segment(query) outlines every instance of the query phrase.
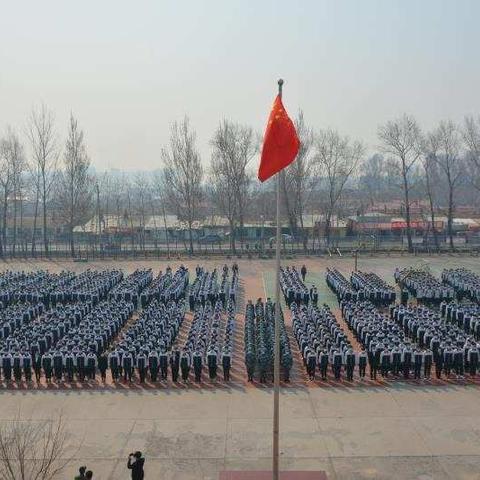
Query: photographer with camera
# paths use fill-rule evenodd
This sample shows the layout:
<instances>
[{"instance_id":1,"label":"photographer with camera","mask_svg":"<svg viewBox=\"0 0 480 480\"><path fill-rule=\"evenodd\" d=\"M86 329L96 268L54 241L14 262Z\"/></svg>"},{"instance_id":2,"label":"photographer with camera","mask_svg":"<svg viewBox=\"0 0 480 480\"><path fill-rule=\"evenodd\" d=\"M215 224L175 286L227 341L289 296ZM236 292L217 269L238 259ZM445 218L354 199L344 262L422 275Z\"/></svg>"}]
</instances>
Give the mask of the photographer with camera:
<instances>
[{"instance_id":1,"label":"photographer with camera","mask_svg":"<svg viewBox=\"0 0 480 480\"><path fill-rule=\"evenodd\" d=\"M130 453L127 464L127 468L132 471L131 476L132 480L144 480L144 467L145 459L140 451L134 453Z\"/></svg>"},{"instance_id":2,"label":"photographer with camera","mask_svg":"<svg viewBox=\"0 0 480 480\"><path fill-rule=\"evenodd\" d=\"M75 479L73 480L92 480L93 478L93 472L90 470L87 471L86 468L88 467L84 466L81 466L79 469L79 475L75 477Z\"/></svg>"},{"instance_id":3,"label":"photographer with camera","mask_svg":"<svg viewBox=\"0 0 480 480\"><path fill-rule=\"evenodd\" d=\"M86 466L81 466L79 469L79 475L75 476L75 479L73 480L82 480L86 479L85 473L86 471Z\"/></svg>"}]
</instances>

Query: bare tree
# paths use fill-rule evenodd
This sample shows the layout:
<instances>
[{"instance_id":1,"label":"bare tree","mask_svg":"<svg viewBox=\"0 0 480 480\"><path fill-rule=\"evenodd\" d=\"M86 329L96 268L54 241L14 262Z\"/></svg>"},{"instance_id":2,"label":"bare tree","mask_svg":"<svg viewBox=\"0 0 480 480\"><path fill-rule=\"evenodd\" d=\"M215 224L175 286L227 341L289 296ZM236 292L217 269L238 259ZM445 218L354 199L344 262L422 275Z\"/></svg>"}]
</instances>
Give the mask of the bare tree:
<instances>
[{"instance_id":1,"label":"bare tree","mask_svg":"<svg viewBox=\"0 0 480 480\"><path fill-rule=\"evenodd\" d=\"M304 226L304 215L318 180L318 164L316 156L313 153L313 132L311 128L306 125L302 111L300 111L298 116L295 120L295 125L300 142L300 148L296 158L285 170L285 175L282 176L283 197L285 205L285 209L292 234L296 235L298 230L300 230L303 246L306 251L308 240Z\"/></svg>"},{"instance_id":2,"label":"bare tree","mask_svg":"<svg viewBox=\"0 0 480 480\"><path fill-rule=\"evenodd\" d=\"M451 121L442 121L437 128L429 136L429 141L434 147L432 150L432 158L446 182L448 191L447 232L449 236L450 248L454 250L453 235L453 218L455 207L455 194L461 180L464 169L464 163L461 154L461 135L457 126Z\"/></svg>"},{"instance_id":3,"label":"bare tree","mask_svg":"<svg viewBox=\"0 0 480 480\"><path fill-rule=\"evenodd\" d=\"M212 198L222 212L228 218L230 229L230 239L232 251L235 251L235 232L237 223L240 228L240 239L243 245L243 232L246 206L250 188L251 175L247 168L256 151L256 147L252 128L234 123L228 120L223 120L215 132L211 142L213 149L211 161Z\"/></svg>"},{"instance_id":4,"label":"bare tree","mask_svg":"<svg viewBox=\"0 0 480 480\"><path fill-rule=\"evenodd\" d=\"M168 227L167 225L166 208L165 209L166 204L164 186L164 177L163 172L157 170L154 175L153 184L153 188L155 192L155 197L156 203L158 202L161 208L163 219L163 224L166 243L167 249L167 254L170 259L170 241Z\"/></svg>"},{"instance_id":5,"label":"bare tree","mask_svg":"<svg viewBox=\"0 0 480 480\"><path fill-rule=\"evenodd\" d=\"M125 185L123 176L112 176L108 184L111 185L110 192L111 199L110 203L112 204L111 208L114 213L115 219L115 225L109 225L115 227L119 231L122 224L122 216L125 209L124 207Z\"/></svg>"},{"instance_id":6,"label":"bare tree","mask_svg":"<svg viewBox=\"0 0 480 480\"><path fill-rule=\"evenodd\" d=\"M35 234L38 211L38 203L40 200L42 205L43 227L43 240L45 252L48 255L48 229L47 212L57 171L58 153L56 135L54 128L54 118L52 112L48 110L46 106L43 104L38 110L33 109L29 121L28 129L27 133L30 141L32 152L31 172L34 179L36 190L36 195L34 217L34 228L32 242L32 252L35 252Z\"/></svg>"},{"instance_id":7,"label":"bare tree","mask_svg":"<svg viewBox=\"0 0 480 480\"><path fill-rule=\"evenodd\" d=\"M203 167L195 143L196 135L189 125L189 120L186 116L180 124L176 122L172 125L169 148L163 148L161 153L164 166L164 186L165 196L171 207L179 217L187 222L189 235L190 253L193 253L193 238L192 229L193 223L197 216L202 193Z\"/></svg>"},{"instance_id":8,"label":"bare tree","mask_svg":"<svg viewBox=\"0 0 480 480\"><path fill-rule=\"evenodd\" d=\"M58 478L65 468L71 462L72 457L66 454L69 447L68 436L65 426L65 422L62 416L44 421L38 421L21 419L19 413L14 420L4 423L0 427L0 479L5 480L52 480Z\"/></svg>"},{"instance_id":9,"label":"bare tree","mask_svg":"<svg viewBox=\"0 0 480 480\"><path fill-rule=\"evenodd\" d=\"M124 176L123 179L124 184L126 205L125 212L125 221L128 222L130 234L131 247L133 253L136 249L135 226L134 222L133 199L133 191L132 184L129 178Z\"/></svg>"},{"instance_id":10,"label":"bare tree","mask_svg":"<svg viewBox=\"0 0 480 480\"><path fill-rule=\"evenodd\" d=\"M92 192L92 180L89 174L90 160L87 154L84 139L84 132L78 127L78 122L72 114L70 117L68 135L66 142L64 156L64 169L59 176L57 186L57 210L61 219L68 229L71 255L75 257L74 232L74 226L85 223L91 210Z\"/></svg>"},{"instance_id":11,"label":"bare tree","mask_svg":"<svg viewBox=\"0 0 480 480\"><path fill-rule=\"evenodd\" d=\"M222 167L216 168L217 165L222 162L215 160L212 155L212 160L210 178L210 187L208 192L213 203L227 219L229 223L229 234L230 248L233 254L236 250L236 239L237 213L237 204L235 196L235 192L231 183L231 179L229 175L225 175L224 169Z\"/></svg>"},{"instance_id":12,"label":"bare tree","mask_svg":"<svg viewBox=\"0 0 480 480\"><path fill-rule=\"evenodd\" d=\"M2 213L0 247L0 256L7 248L7 240L8 220L13 216L12 233L12 253L14 256L16 247L17 229L18 204L21 196L22 184L22 174L25 168L25 160L23 146L20 142L18 136L12 128L8 126L5 137L0 142L0 184L2 191L1 199L2 201ZM13 214L9 216L9 207L12 203Z\"/></svg>"},{"instance_id":13,"label":"bare tree","mask_svg":"<svg viewBox=\"0 0 480 480\"><path fill-rule=\"evenodd\" d=\"M0 253L3 257L4 249L6 252L7 213L8 207L8 202L12 189L13 177L11 163L11 147L10 136L7 132L7 136L0 142L0 185L2 190L1 194L2 208L0 246Z\"/></svg>"},{"instance_id":14,"label":"bare tree","mask_svg":"<svg viewBox=\"0 0 480 480\"><path fill-rule=\"evenodd\" d=\"M422 154L422 136L420 128L415 119L411 116L405 115L393 121L389 121L384 125L380 126L378 130L378 136L382 144L382 149L384 153L390 156L391 164L395 169L401 181L405 204L406 228L408 247L409 252L413 252L413 246L411 228L411 216L410 212L411 202L410 194L414 185L412 178L416 165Z\"/></svg>"},{"instance_id":15,"label":"bare tree","mask_svg":"<svg viewBox=\"0 0 480 480\"><path fill-rule=\"evenodd\" d=\"M477 190L480 190L480 116L476 119L470 116L465 118L464 124L462 132L464 142L467 148L467 155L466 157L471 173L470 177L473 185Z\"/></svg>"},{"instance_id":16,"label":"bare tree","mask_svg":"<svg viewBox=\"0 0 480 480\"><path fill-rule=\"evenodd\" d=\"M385 159L380 153L375 153L363 162L361 168L361 173L359 176L359 186L360 192L366 196L369 207L380 201L385 199L387 195L391 199L391 192L388 187L387 170Z\"/></svg>"},{"instance_id":17,"label":"bare tree","mask_svg":"<svg viewBox=\"0 0 480 480\"><path fill-rule=\"evenodd\" d=\"M145 233L147 210L149 199L151 195L150 183L144 173L141 172L134 176L134 190L136 202L137 210L139 214L140 222L140 239L141 249L145 251Z\"/></svg>"},{"instance_id":18,"label":"bare tree","mask_svg":"<svg viewBox=\"0 0 480 480\"><path fill-rule=\"evenodd\" d=\"M438 143L436 137L429 135L425 141L424 146L423 164L424 176L424 188L429 203L430 217L430 221L436 250L439 251L439 244L438 233L436 229L435 219L436 203L436 190L435 185L438 181L438 168L435 160L438 149Z\"/></svg>"},{"instance_id":19,"label":"bare tree","mask_svg":"<svg viewBox=\"0 0 480 480\"><path fill-rule=\"evenodd\" d=\"M12 240L12 253L15 257L17 242L18 218L18 211L20 208L20 214L22 217L23 209L23 202L24 180L23 176L26 168L26 160L23 146L20 142L18 137L15 132L12 132L10 143L11 147L11 171L12 175L13 211Z\"/></svg>"},{"instance_id":20,"label":"bare tree","mask_svg":"<svg viewBox=\"0 0 480 480\"><path fill-rule=\"evenodd\" d=\"M360 161L364 153L364 147L361 142L356 141L352 142L348 137L343 137L335 130L327 129L319 132L315 137L315 145L316 155L323 181L325 185L327 195L325 219L325 238L328 245L330 241L331 220L338 202L342 194L347 181L355 174Z\"/></svg>"},{"instance_id":21,"label":"bare tree","mask_svg":"<svg viewBox=\"0 0 480 480\"><path fill-rule=\"evenodd\" d=\"M8 155L6 145L3 141L2 143L0 157L0 185L2 190L1 194L2 208L1 227L0 242L0 253L2 257L4 254L4 249L6 252L6 242L7 220L8 199L11 189L12 177L8 160Z\"/></svg>"}]
</instances>

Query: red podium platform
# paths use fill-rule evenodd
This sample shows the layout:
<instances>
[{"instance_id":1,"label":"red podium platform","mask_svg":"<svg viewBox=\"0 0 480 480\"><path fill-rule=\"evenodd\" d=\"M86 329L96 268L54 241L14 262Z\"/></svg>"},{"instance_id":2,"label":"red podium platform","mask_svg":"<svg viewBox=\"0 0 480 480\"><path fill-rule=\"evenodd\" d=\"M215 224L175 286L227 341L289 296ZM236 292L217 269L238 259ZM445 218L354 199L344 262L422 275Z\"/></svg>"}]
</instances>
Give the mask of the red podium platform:
<instances>
[{"instance_id":1,"label":"red podium platform","mask_svg":"<svg viewBox=\"0 0 480 480\"><path fill-rule=\"evenodd\" d=\"M272 480L272 471L226 471L224 472L220 472L219 480ZM326 472L318 471L285 471L280 473L280 480L327 480Z\"/></svg>"}]
</instances>

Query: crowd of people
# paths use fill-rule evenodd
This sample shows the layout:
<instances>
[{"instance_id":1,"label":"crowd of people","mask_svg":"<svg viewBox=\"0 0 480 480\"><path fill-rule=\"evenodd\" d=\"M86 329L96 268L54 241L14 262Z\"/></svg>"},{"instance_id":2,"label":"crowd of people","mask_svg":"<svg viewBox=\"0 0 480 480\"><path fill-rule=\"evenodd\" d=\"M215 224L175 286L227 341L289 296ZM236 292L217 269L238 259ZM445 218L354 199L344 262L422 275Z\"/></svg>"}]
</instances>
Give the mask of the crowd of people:
<instances>
[{"instance_id":1,"label":"crowd of people","mask_svg":"<svg viewBox=\"0 0 480 480\"><path fill-rule=\"evenodd\" d=\"M153 279L153 273L151 269L137 269L112 288L109 292L108 297L110 301L119 301L123 300L127 302L132 302L136 310L140 305L140 293L149 285L150 285Z\"/></svg>"},{"instance_id":2,"label":"crowd of people","mask_svg":"<svg viewBox=\"0 0 480 480\"><path fill-rule=\"evenodd\" d=\"M168 364L178 356L178 349L171 350L185 317L185 304L183 298L176 302L172 299L166 304L155 299L142 311L137 321L130 325L128 329L120 335L119 341L108 355L108 364L113 380L117 381L123 377L124 381L132 381L136 370L140 383L145 383L148 374L152 382L156 382L160 375L161 380L167 380Z\"/></svg>"},{"instance_id":3,"label":"crowd of people","mask_svg":"<svg viewBox=\"0 0 480 480\"><path fill-rule=\"evenodd\" d=\"M87 379L94 380L97 369L101 367L100 358L133 312L133 304L122 301L116 303L104 301L92 308L91 302L56 307L38 318L26 328L22 328L5 340L1 354L3 378L8 382L14 377L17 382L23 380L30 381L34 370L37 382L44 376L48 384L53 379L57 382L74 380L74 376L80 381Z\"/></svg>"},{"instance_id":4,"label":"crowd of people","mask_svg":"<svg viewBox=\"0 0 480 480\"><path fill-rule=\"evenodd\" d=\"M17 279L21 282L27 281L29 293L37 290L41 295L27 298L31 303L12 303L0 311L0 364L4 380L9 381L13 378L18 382L24 379L30 382L33 371L38 382L43 373L49 382L53 376L60 381L64 376L64 371L70 368L71 357L78 357L85 360L82 371L86 373L88 356L91 352L96 356L104 350L118 330L115 326L115 320L111 318L112 311L107 302L97 303L106 294L106 290L121 280L122 275L116 270L98 272L89 270L78 275L68 272L63 272L58 275L51 275L43 271L32 274L13 275L10 271L0 277L3 288L8 288L9 281ZM9 299L14 302L18 292ZM48 278L52 281L51 286L47 285Z\"/></svg>"},{"instance_id":5,"label":"crowd of people","mask_svg":"<svg viewBox=\"0 0 480 480\"><path fill-rule=\"evenodd\" d=\"M229 381L233 358L236 304L239 279L238 266L225 267L210 272L197 265L195 281L190 284L188 269L181 265L175 272L169 267L154 278L151 268L138 270L127 276L120 270L49 273L43 270L29 273L6 271L0 275L0 377L7 382L46 378L48 383L94 380L99 371L104 382L109 370L114 381L166 381L170 370L172 380L188 382L192 371L196 383L203 381L205 370L212 381L216 381L220 367L225 381ZM480 277L465 269L444 270L440 282L428 272L412 269L395 271L395 280L417 298L417 304L395 304L395 290L374 273L353 272L349 281L335 268L327 269L326 282L337 295L344 320L362 348L355 352L348 335L327 305L318 306L318 294L314 286L309 290L305 285L306 270L288 266L281 270L281 289L292 314L292 329L309 377L315 380L317 370L325 381L330 366L335 379L352 380L356 367L362 379L369 365L372 380L378 377L429 378L434 370L436 377L476 375L479 366L480 334L480 305L475 302ZM268 298L247 303L245 313L245 364L249 381L268 382L273 371L275 304ZM289 381L293 358L281 310L281 362L284 381ZM193 315L186 337L179 335L185 317L187 300Z\"/></svg>"},{"instance_id":6,"label":"crowd of people","mask_svg":"<svg viewBox=\"0 0 480 480\"><path fill-rule=\"evenodd\" d=\"M452 301L455 297L455 291L452 287L437 280L432 274L427 271L412 268L408 268L401 270L397 268L394 273L395 281L399 284L401 288L409 291L417 300L417 301L426 305L439 305L441 301Z\"/></svg>"},{"instance_id":7,"label":"crowd of people","mask_svg":"<svg viewBox=\"0 0 480 480\"><path fill-rule=\"evenodd\" d=\"M463 300L465 297L474 302L480 303L480 276L465 268L455 268L453 269L444 269L441 276L443 283L452 287L455 291L459 301Z\"/></svg>"},{"instance_id":8,"label":"crowd of people","mask_svg":"<svg viewBox=\"0 0 480 480\"><path fill-rule=\"evenodd\" d=\"M354 303L344 301L341 305L342 313L346 322L359 342L362 346L362 354L367 356L371 379L376 381L378 373L386 379L390 376L408 379L413 372L414 379L429 378L431 374L432 358L432 353L411 341L400 324L388 315L378 310L372 303L367 301ZM365 368L359 373L362 379L365 375Z\"/></svg>"},{"instance_id":9,"label":"crowd of people","mask_svg":"<svg viewBox=\"0 0 480 480\"><path fill-rule=\"evenodd\" d=\"M143 289L140 295L140 299L141 307L144 308L154 300L165 304L171 301L178 302L180 299L185 298L186 291L189 283L189 278L188 269L182 265L174 274L170 266L167 267L164 274L161 270L158 275L147 287Z\"/></svg>"},{"instance_id":10,"label":"crowd of people","mask_svg":"<svg viewBox=\"0 0 480 480\"><path fill-rule=\"evenodd\" d=\"M202 267L197 265L196 270L196 277L189 291L189 306L191 311L194 311L197 304L200 303L203 307L208 300L212 306L219 299L225 309L228 299L236 303L236 295L238 283L238 266L235 262L231 268L231 276L229 276L229 267L226 265L223 266L220 286L218 280L218 273L216 268L211 273Z\"/></svg>"},{"instance_id":11,"label":"crowd of people","mask_svg":"<svg viewBox=\"0 0 480 480\"><path fill-rule=\"evenodd\" d=\"M446 321L455 323L468 334L473 336L477 342L480 340L480 307L478 304L466 303L468 304L462 303L450 302L452 303L442 302L440 306L440 311L442 316Z\"/></svg>"},{"instance_id":12,"label":"crowd of people","mask_svg":"<svg viewBox=\"0 0 480 480\"><path fill-rule=\"evenodd\" d=\"M246 305L244 338L245 354L245 363L249 382L253 381L257 374L260 383L266 383L269 375L273 375L274 349L275 321L275 306L269 297L264 304L260 297L254 305L250 299ZM284 381L289 382L290 378L290 373L293 363L293 359L288 336L286 330L284 320L283 313L280 309L280 364L282 368Z\"/></svg>"},{"instance_id":13,"label":"crowd of people","mask_svg":"<svg viewBox=\"0 0 480 480\"><path fill-rule=\"evenodd\" d=\"M234 263L230 269L226 264L222 268L221 281L219 286L217 270L209 272L197 265L196 276L189 293L189 303L190 309L193 313L193 319L179 358L182 381L188 382L191 369L193 368L194 380L198 383L202 382L204 367L206 366L210 381L216 381L218 374L218 370L221 364L224 382L230 381L230 376L234 343L235 316L238 284L238 266Z\"/></svg>"},{"instance_id":14,"label":"crowd of people","mask_svg":"<svg viewBox=\"0 0 480 480\"><path fill-rule=\"evenodd\" d=\"M222 303L223 307L226 308L229 302L236 303L236 297L238 285L238 267L235 263L231 268L232 274L230 278L229 273L229 269L227 265L224 265L222 271L222 276L219 291L219 298Z\"/></svg>"},{"instance_id":15,"label":"crowd of people","mask_svg":"<svg viewBox=\"0 0 480 480\"><path fill-rule=\"evenodd\" d=\"M391 308L391 315L402 328L405 333L422 349L431 353L435 365L436 375L440 379L443 373L448 377L453 372L459 377L463 377L465 371L469 372L472 376L476 375L478 367L478 352L479 346L474 337L465 331L464 328L453 322L445 321L440 312L421 305L415 306L411 305L407 306L399 305Z\"/></svg>"},{"instance_id":16,"label":"crowd of people","mask_svg":"<svg viewBox=\"0 0 480 480\"><path fill-rule=\"evenodd\" d=\"M110 270L98 271L89 269L75 276L68 284L58 287L50 292L48 296L50 305L55 307L58 303L77 302L91 302L94 306L101 300L106 299L108 293L113 287L121 282L123 278L123 272L120 270Z\"/></svg>"},{"instance_id":17,"label":"crowd of people","mask_svg":"<svg viewBox=\"0 0 480 480\"><path fill-rule=\"evenodd\" d=\"M389 285L375 273L356 271L351 273L351 285L359 292L358 294L359 300L367 300L378 306L387 306L396 301L396 293L394 287Z\"/></svg>"},{"instance_id":18,"label":"crowd of people","mask_svg":"<svg viewBox=\"0 0 480 480\"><path fill-rule=\"evenodd\" d=\"M348 301L352 300L356 302L359 298L359 293L347 279L344 275L339 272L336 268L327 268L326 275L326 282L328 286L335 294L339 302L344 299Z\"/></svg>"},{"instance_id":19,"label":"crowd of people","mask_svg":"<svg viewBox=\"0 0 480 480\"><path fill-rule=\"evenodd\" d=\"M178 381L179 375L188 382L190 367L194 370L196 380L201 382L203 366L207 366L210 379L216 380L217 370L221 365L224 380L229 382L234 342L236 299L238 284L238 267L235 263L231 269L224 265L219 288L216 269L210 273L197 266L193 322L182 349L178 345L178 335L185 316L185 304L189 283L188 269L181 265L174 273L170 267L153 279L152 269L137 270L125 277L121 270L87 271L78 274L67 272L53 274L43 271L31 273L8 271L0 275L0 290L3 301L0 307L0 374L4 380L31 381L34 373L38 382L45 376L47 383L94 380L99 371L104 382L109 369L113 380L131 381L138 377L139 382L165 380L170 369L173 381ZM137 308L140 314L127 325ZM24 297L17 285L22 286L27 293Z\"/></svg>"},{"instance_id":20,"label":"crowd of people","mask_svg":"<svg viewBox=\"0 0 480 480\"><path fill-rule=\"evenodd\" d=\"M196 269L196 277L189 291L189 303L190 311L194 311L198 303L205 307L207 300L211 305L215 303L218 297L218 284L217 271L215 268L211 273L203 268L205 267L197 266Z\"/></svg>"},{"instance_id":21,"label":"crowd of people","mask_svg":"<svg viewBox=\"0 0 480 480\"><path fill-rule=\"evenodd\" d=\"M0 274L0 296L1 306L4 307L13 303L23 303L27 302L35 304L42 303L47 309L50 305L52 292L56 292L68 287L77 277L75 273L67 271L63 271L57 274L42 270L30 272L18 272L6 271Z\"/></svg>"},{"instance_id":22,"label":"crowd of people","mask_svg":"<svg viewBox=\"0 0 480 480\"><path fill-rule=\"evenodd\" d=\"M312 305L307 306L303 305L298 306L294 302L291 307L292 315L292 328L310 380L315 380L317 367L320 372L322 380L326 380L328 368L330 364L335 379L340 379L343 365L346 372L347 380L353 380L353 371L356 361L355 352L346 334L339 324L335 316L327 305L320 307Z\"/></svg>"},{"instance_id":23,"label":"crowd of people","mask_svg":"<svg viewBox=\"0 0 480 480\"><path fill-rule=\"evenodd\" d=\"M195 309L193 319L181 353L180 362L181 375L184 382L188 382L191 368L193 368L195 382L202 382L204 365L208 370L208 376L211 381L216 381L220 362L222 366L224 380L229 382L232 357L234 320L234 304L230 300L227 306L225 327L222 320L223 306L219 299L213 306L208 299L204 306L198 303Z\"/></svg>"},{"instance_id":24,"label":"crowd of people","mask_svg":"<svg viewBox=\"0 0 480 480\"><path fill-rule=\"evenodd\" d=\"M295 266L280 267L280 285L286 304L290 307L294 301L297 305L302 304L308 304L310 301L316 305L318 302L318 292L315 285L311 286L310 291L304 283L307 271L305 265L303 265L301 271L301 277Z\"/></svg>"},{"instance_id":25,"label":"crowd of people","mask_svg":"<svg viewBox=\"0 0 480 480\"><path fill-rule=\"evenodd\" d=\"M436 378L449 377L453 374L462 378L466 372L473 376L477 374L479 363L479 346L474 338L454 322L444 321L439 312L422 305L391 305L388 314L381 312L370 302L349 302L343 301L341 305L342 313L346 322L363 348L367 356L371 379L376 379L378 373L386 378L390 376L396 378L401 377L408 379L412 374L415 379L430 378L434 369Z\"/></svg>"}]
</instances>

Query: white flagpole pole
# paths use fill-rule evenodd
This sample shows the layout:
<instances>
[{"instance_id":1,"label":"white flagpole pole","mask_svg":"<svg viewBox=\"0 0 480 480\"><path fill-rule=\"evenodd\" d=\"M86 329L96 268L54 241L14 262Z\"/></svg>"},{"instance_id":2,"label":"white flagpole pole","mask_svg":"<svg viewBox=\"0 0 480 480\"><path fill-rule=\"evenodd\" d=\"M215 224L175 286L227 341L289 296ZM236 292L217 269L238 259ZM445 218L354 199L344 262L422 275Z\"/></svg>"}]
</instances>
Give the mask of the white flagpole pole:
<instances>
[{"instance_id":1,"label":"white flagpole pole","mask_svg":"<svg viewBox=\"0 0 480 480\"><path fill-rule=\"evenodd\" d=\"M279 401L280 379L280 264L281 242L281 224L280 205L281 177L284 173L282 169L276 176L276 255L276 280L275 303L275 333L274 356L274 398L273 421L273 480L279 480ZM280 99L282 96L283 79L278 80L279 93Z\"/></svg>"}]
</instances>

